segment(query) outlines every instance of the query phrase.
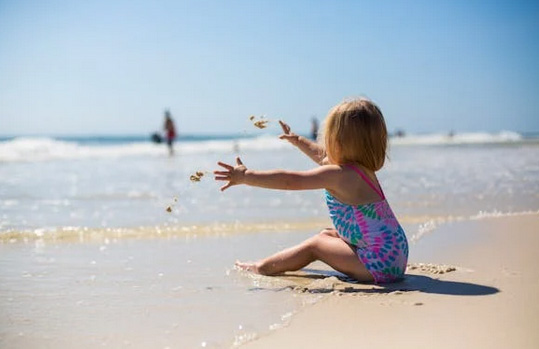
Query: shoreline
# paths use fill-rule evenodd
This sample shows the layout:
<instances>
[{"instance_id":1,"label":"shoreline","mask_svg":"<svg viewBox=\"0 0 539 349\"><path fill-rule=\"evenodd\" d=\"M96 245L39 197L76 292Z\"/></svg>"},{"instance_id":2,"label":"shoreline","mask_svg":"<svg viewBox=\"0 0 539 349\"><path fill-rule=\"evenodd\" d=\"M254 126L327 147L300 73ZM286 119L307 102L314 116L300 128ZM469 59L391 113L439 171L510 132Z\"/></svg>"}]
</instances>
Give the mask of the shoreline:
<instances>
[{"instance_id":1,"label":"shoreline","mask_svg":"<svg viewBox=\"0 0 539 349\"><path fill-rule=\"evenodd\" d=\"M535 266L535 247L539 246L539 214L529 215L496 217L451 223L439 226L435 234L423 237L411 250L410 265L405 281L387 286L355 285L347 290L337 292L295 315L287 326L245 344L242 348L267 348L303 346L313 348L321 348L360 345L378 348L394 347L405 348L441 348L472 347L505 348L509 347L536 348L539 344L539 335L536 330L539 326L539 272Z\"/></svg>"},{"instance_id":2,"label":"shoreline","mask_svg":"<svg viewBox=\"0 0 539 349\"><path fill-rule=\"evenodd\" d=\"M270 220L262 220L241 222L237 221L206 222L206 223L175 225L168 224L149 226L119 227L111 227L107 228L78 226L57 227L33 229L8 229L0 230L0 245L19 243L23 244L40 242L47 243L60 243L65 242L92 243L115 242L127 239L143 240L184 238L233 236L268 232L285 233L291 233L311 230L315 232L332 223L328 218L311 219L305 219L282 221L278 223ZM425 215L415 216L405 215L399 216L399 222L405 225L416 227L410 231L406 229L409 242L415 243L441 226L457 222L482 220L496 218L539 215L539 210L527 210L518 212L484 211L470 215L451 215L447 216L435 215Z\"/></svg>"}]
</instances>

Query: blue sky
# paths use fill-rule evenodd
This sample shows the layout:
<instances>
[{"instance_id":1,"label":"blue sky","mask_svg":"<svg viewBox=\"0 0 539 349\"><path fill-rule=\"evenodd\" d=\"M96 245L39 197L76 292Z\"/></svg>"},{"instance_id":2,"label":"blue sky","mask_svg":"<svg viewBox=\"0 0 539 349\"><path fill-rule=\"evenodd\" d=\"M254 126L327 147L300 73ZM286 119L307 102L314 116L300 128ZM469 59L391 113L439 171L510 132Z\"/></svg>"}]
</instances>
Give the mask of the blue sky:
<instances>
[{"instance_id":1,"label":"blue sky","mask_svg":"<svg viewBox=\"0 0 539 349\"><path fill-rule=\"evenodd\" d=\"M539 131L539 2L534 1L229 1L108 1L0 0L0 135L45 134L146 134L161 128L163 109L170 108L181 133L239 133L248 128L247 118L252 114L287 120L297 132L307 132L312 115L323 118L331 107L346 97L365 95L379 103L390 130L401 128L409 132L466 131Z\"/></svg>"}]
</instances>

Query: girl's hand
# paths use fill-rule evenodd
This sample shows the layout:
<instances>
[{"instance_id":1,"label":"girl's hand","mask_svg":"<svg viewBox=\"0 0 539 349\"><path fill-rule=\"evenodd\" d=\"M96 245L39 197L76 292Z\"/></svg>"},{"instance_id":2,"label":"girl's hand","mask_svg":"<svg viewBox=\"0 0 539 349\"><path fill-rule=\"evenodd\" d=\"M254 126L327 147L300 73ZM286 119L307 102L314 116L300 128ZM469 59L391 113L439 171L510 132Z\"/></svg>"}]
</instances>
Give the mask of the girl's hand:
<instances>
[{"instance_id":1,"label":"girl's hand","mask_svg":"<svg viewBox=\"0 0 539 349\"><path fill-rule=\"evenodd\" d=\"M223 191L227 189L232 186L244 183L244 179L247 168L243 164L240 158L238 157L236 158L237 166L234 167L222 162L218 162L218 165L226 169L226 171L214 171L215 176L215 180L228 181L228 183L221 187L220 190Z\"/></svg>"},{"instance_id":2,"label":"girl's hand","mask_svg":"<svg viewBox=\"0 0 539 349\"><path fill-rule=\"evenodd\" d=\"M292 132L291 131L290 126L284 122L280 120L279 119L279 124L281 125L283 132L284 133L278 137L282 139L289 141L291 144L296 145L299 143L299 136Z\"/></svg>"}]
</instances>

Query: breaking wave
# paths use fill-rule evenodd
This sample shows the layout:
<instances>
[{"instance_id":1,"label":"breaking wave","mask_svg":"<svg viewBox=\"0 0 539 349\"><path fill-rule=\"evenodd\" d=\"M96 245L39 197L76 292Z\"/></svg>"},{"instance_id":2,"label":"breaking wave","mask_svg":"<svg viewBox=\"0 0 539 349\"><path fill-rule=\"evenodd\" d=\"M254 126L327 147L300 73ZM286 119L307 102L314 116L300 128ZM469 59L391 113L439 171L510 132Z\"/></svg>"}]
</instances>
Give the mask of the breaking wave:
<instances>
[{"instance_id":1,"label":"breaking wave","mask_svg":"<svg viewBox=\"0 0 539 349\"><path fill-rule=\"evenodd\" d=\"M89 142L87 137L78 141L76 137L69 138L69 140L44 137L18 137L11 139L0 141L0 162L29 162L55 160L63 160L93 158L111 158L135 156L166 156L165 147L161 144L157 144L146 141L141 137L134 141L127 142L118 137L119 141L111 142L109 138L106 142L100 142L100 136ZM194 141L180 141L176 143L178 151L182 154L228 153L243 150L263 151L290 148L290 144L279 139L274 135L266 135L261 137L243 138L235 138L219 137ZM444 134L409 135L402 137L395 137L390 139L391 145L444 145L506 143L522 142L524 138L519 133L508 131L497 133L466 133L450 135Z\"/></svg>"}]
</instances>

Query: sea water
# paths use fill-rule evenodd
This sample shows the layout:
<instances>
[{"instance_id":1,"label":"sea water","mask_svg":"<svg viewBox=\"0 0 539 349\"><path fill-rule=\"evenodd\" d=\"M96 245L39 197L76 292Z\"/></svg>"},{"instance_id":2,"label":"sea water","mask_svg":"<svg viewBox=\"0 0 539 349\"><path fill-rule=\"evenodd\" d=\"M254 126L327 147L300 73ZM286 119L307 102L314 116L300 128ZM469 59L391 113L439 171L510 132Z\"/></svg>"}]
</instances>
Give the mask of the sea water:
<instances>
[{"instance_id":1,"label":"sea water","mask_svg":"<svg viewBox=\"0 0 539 349\"><path fill-rule=\"evenodd\" d=\"M224 222L246 222L303 220L327 216L321 191L286 192L246 187L232 188L223 194L218 190L222 183L212 181L212 171L218 169L217 160L234 164L236 156L241 156L247 167L259 169L283 168L305 170L316 165L287 143L270 136L256 138L222 139L180 142L176 144L176 156L169 157L164 146L147 142L128 141L113 143L110 138L92 143L86 138L79 142L40 138L18 138L0 142L0 231L47 231L65 227L118 228L172 225L188 226ZM447 139L442 136L406 137L393 140L385 167L378 174L392 207L400 216L421 217L469 216L482 212L515 212L536 208L538 189L538 142L520 138L514 132L495 135L474 134ZM205 175L200 182L192 182L189 177L197 171L203 171ZM172 212L165 211L170 205Z\"/></svg>"},{"instance_id":2,"label":"sea water","mask_svg":"<svg viewBox=\"0 0 539 349\"><path fill-rule=\"evenodd\" d=\"M176 142L176 156L169 156L165 147L136 138L93 137L77 138L14 138L0 141L0 312L0 342L1 346L33 347L38 346L67 347L76 339L81 347L226 347L240 344L286 323L295 312L322 295L299 293L293 289L309 279L272 278L258 277L232 269L235 259L254 260L301 241L329 224L322 191L280 191L238 186L221 193L210 172L218 168L217 161L233 163L239 155L248 168L265 169L280 168L304 170L316 165L290 145L271 136L257 137L201 137ZM510 132L500 134L430 135L392 139L388 162L378 175L390 204L406 230L412 245L437 225L447 221L539 211L539 142ZM199 182L192 182L189 177L197 171L205 173Z\"/></svg>"}]
</instances>

